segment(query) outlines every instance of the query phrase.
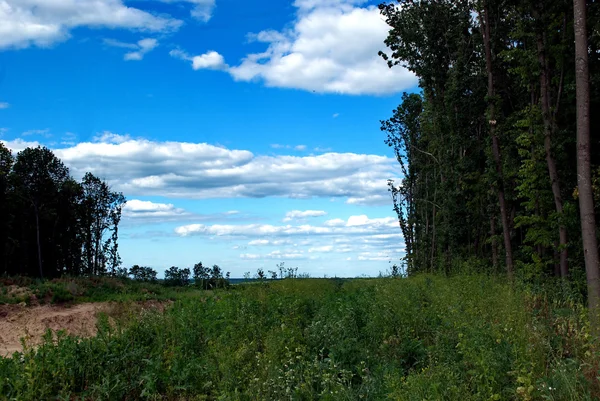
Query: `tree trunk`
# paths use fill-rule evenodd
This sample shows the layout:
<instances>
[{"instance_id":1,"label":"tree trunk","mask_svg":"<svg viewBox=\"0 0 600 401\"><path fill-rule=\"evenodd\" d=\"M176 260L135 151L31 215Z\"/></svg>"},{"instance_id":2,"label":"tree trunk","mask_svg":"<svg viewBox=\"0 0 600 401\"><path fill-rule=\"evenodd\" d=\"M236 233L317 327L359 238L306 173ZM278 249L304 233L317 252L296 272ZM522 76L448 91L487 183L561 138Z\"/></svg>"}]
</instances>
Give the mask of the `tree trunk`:
<instances>
[{"instance_id":1,"label":"tree trunk","mask_svg":"<svg viewBox=\"0 0 600 401\"><path fill-rule=\"evenodd\" d=\"M39 210L36 204L34 206L36 225L36 237L37 245L38 263L40 278L43 279L43 274L42 253L41 248L40 233L39 214Z\"/></svg>"},{"instance_id":2,"label":"tree trunk","mask_svg":"<svg viewBox=\"0 0 600 401\"><path fill-rule=\"evenodd\" d=\"M590 121L589 117L590 107L588 56L588 46L586 20L586 0L574 0L575 61L576 69L577 138L577 176L583 248L585 261L588 293L588 302L592 332L597 336L600 335L600 267L596 234L596 228L591 179L590 156L591 151L590 136Z\"/></svg>"},{"instance_id":3,"label":"tree trunk","mask_svg":"<svg viewBox=\"0 0 600 401\"><path fill-rule=\"evenodd\" d=\"M544 130L544 147L551 185L556 211L560 217L563 215L563 202L561 194L559 176L555 160L552 154L552 136L554 135L556 124L552 121L553 117L550 107L549 68L546 53L545 38L543 33L538 32L537 37L538 60L540 65L540 99ZM567 243L568 241L567 230L561 218L559 225L559 241L560 263L560 276L566 278L568 274L568 254Z\"/></svg>"},{"instance_id":4,"label":"tree trunk","mask_svg":"<svg viewBox=\"0 0 600 401\"><path fill-rule=\"evenodd\" d=\"M510 235L510 226L504 191L503 181L502 162L499 141L496 131L496 118L494 98L495 95L493 65L492 61L491 42L489 15L489 10L487 6L487 2L482 0L483 17L480 10L480 19L482 27L483 39L485 50L486 64L486 68L488 76L488 114L490 130L490 134L492 139L492 151L496 168L497 175L500 182L496 189L500 208L502 223L505 250L506 268L508 276L512 279L514 273L512 247Z\"/></svg>"},{"instance_id":5,"label":"tree trunk","mask_svg":"<svg viewBox=\"0 0 600 401\"><path fill-rule=\"evenodd\" d=\"M492 238L491 240L492 254L492 264L495 270L498 264L498 247L495 236L496 232L496 218L497 217L493 216L490 219L490 234Z\"/></svg>"}]
</instances>

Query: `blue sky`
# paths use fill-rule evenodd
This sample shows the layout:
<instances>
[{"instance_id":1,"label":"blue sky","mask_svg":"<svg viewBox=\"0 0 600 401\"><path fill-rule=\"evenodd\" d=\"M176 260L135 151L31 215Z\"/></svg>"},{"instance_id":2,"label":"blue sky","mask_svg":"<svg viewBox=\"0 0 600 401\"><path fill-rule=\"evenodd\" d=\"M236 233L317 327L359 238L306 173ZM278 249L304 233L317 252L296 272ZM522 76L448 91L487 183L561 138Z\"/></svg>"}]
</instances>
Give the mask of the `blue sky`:
<instances>
[{"instance_id":1,"label":"blue sky","mask_svg":"<svg viewBox=\"0 0 600 401\"><path fill-rule=\"evenodd\" d=\"M387 192L386 180L399 177L398 167L379 127L379 120L389 117L404 91L415 90L416 78L400 66L390 70L376 52L383 49L387 29L374 3L357 0L285 0L239 2L231 0L0 0L0 140L15 152L40 143L54 150L78 179L88 170L108 181L115 190L123 191L128 200L121 229L120 250L124 265L144 264L162 271L172 265L186 267L198 262L218 264L237 278L260 267L269 270L282 261L314 276L376 275L402 256L403 243Z\"/></svg>"}]
</instances>

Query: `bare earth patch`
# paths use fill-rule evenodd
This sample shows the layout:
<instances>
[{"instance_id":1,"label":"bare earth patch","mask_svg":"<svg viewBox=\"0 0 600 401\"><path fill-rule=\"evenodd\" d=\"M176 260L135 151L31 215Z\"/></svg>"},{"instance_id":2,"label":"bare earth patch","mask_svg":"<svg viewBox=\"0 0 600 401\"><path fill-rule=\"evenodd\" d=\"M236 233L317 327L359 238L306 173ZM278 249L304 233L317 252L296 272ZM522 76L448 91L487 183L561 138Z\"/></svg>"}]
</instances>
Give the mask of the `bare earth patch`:
<instances>
[{"instance_id":1,"label":"bare earth patch","mask_svg":"<svg viewBox=\"0 0 600 401\"><path fill-rule=\"evenodd\" d=\"M17 351L22 351L20 339L25 336L29 345L39 344L44 333L49 328L55 331L64 329L67 333L86 337L96 335L96 314L106 308L107 303L85 303L72 306L62 306L48 305L36 306L14 305L0 305L0 356L8 356Z\"/></svg>"},{"instance_id":2,"label":"bare earth patch","mask_svg":"<svg viewBox=\"0 0 600 401\"><path fill-rule=\"evenodd\" d=\"M40 343L45 332L49 329L55 331L64 330L69 334L85 337L95 336L97 329L96 325L98 312L106 312L109 316L121 309L113 303L101 302L103 303L84 303L71 306L57 305L49 305L27 306L23 304L15 305L0 305L0 356L10 356L17 351L22 351L20 339L25 336L28 346L34 346ZM139 310L152 309L162 311L167 304L154 301L147 301L132 308Z\"/></svg>"}]
</instances>

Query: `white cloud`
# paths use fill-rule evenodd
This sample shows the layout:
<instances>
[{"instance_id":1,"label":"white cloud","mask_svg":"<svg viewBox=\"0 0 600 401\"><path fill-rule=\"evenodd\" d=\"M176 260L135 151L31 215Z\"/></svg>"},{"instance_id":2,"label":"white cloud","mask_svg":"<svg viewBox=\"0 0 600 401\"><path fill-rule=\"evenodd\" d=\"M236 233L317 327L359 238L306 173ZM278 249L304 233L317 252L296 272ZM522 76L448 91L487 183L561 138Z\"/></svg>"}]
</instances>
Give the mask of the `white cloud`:
<instances>
[{"instance_id":1,"label":"white cloud","mask_svg":"<svg viewBox=\"0 0 600 401\"><path fill-rule=\"evenodd\" d=\"M25 141L20 138L16 138L18 139L8 140L0 140L4 145L14 153L20 152L21 151L28 147L36 147L42 145L38 142L36 141Z\"/></svg>"},{"instance_id":2,"label":"white cloud","mask_svg":"<svg viewBox=\"0 0 600 401\"><path fill-rule=\"evenodd\" d=\"M187 53L181 50L177 49L169 52L172 57L187 61L192 61L192 68L195 70L203 69L220 70L225 70L229 68L225 62L223 57L218 53L214 51L208 51L207 53L197 56L191 56Z\"/></svg>"},{"instance_id":3,"label":"white cloud","mask_svg":"<svg viewBox=\"0 0 600 401\"><path fill-rule=\"evenodd\" d=\"M298 225L242 224L217 224L211 225L193 224L177 227L173 232L178 236L203 236L214 241L228 241L249 240L246 245L257 247L277 246L281 248L268 252L254 252L241 254L240 258L248 260L293 259L337 259L350 257L359 261L387 261L400 259L405 251L401 234L395 217L371 218L361 215L348 217L346 220L340 219L343 223L335 226L302 224Z\"/></svg>"},{"instance_id":4,"label":"white cloud","mask_svg":"<svg viewBox=\"0 0 600 401\"><path fill-rule=\"evenodd\" d=\"M108 46L121 48L130 49L137 49L138 45L134 43L130 43L124 42L109 38L103 38L103 43Z\"/></svg>"},{"instance_id":5,"label":"white cloud","mask_svg":"<svg viewBox=\"0 0 600 401\"><path fill-rule=\"evenodd\" d=\"M107 180L114 189L121 191L129 197L146 196L160 196L199 199L218 198L259 198L268 197L307 198L340 198L354 201L364 199L366 204L389 204L387 193L387 178L397 179L399 172L395 159L383 156L351 153L327 153L318 155L298 156L280 155L274 156L254 155L251 151L230 149L202 143L169 142L156 142L103 131L91 142L82 142L75 145L54 149L55 154L68 166L75 177L80 178L88 171ZM7 147L17 151L29 146L37 146L38 142L26 142L21 139L3 140Z\"/></svg>"},{"instance_id":6,"label":"white cloud","mask_svg":"<svg viewBox=\"0 0 600 401\"><path fill-rule=\"evenodd\" d=\"M136 43L128 43L115 40L111 39L104 39L103 41L106 45L114 47L124 48L134 50L130 52L127 52L124 56L124 60L128 61L133 60L137 61L142 60L144 56L158 46L158 41L153 38L145 38L140 40Z\"/></svg>"},{"instance_id":7,"label":"white cloud","mask_svg":"<svg viewBox=\"0 0 600 401\"><path fill-rule=\"evenodd\" d=\"M287 251L274 251L267 254L253 254L247 253L239 255L241 259L255 260L260 259L276 259L280 260L284 259L303 259L307 257L301 252Z\"/></svg>"},{"instance_id":8,"label":"white cloud","mask_svg":"<svg viewBox=\"0 0 600 401\"><path fill-rule=\"evenodd\" d=\"M128 200L123 209L123 218L138 221L143 220L144 222L157 221L166 221L179 220L185 218L189 218L193 215L181 208L176 208L173 204L159 203L134 199Z\"/></svg>"},{"instance_id":9,"label":"white cloud","mask_svg":"<svg viewBox=\"0 0 600 401\"><path fill-rule=\"evenodd\" d=\"M339 113L335 113L331 116L334 118L335 118L339 117Z\"/></svg>"},{"instance_id":10,"label":"white cloud","mask_svg":"<svg viewBox=\"0 0 600 401\"><path fill-rule=\"evenodd\" d=\"M10 104L6 102L0 102L0 109L6 109L10 107Z\"/></svg>"},{"instance_id":11,"label":"white cloud","mask_svg":"<svg viewBox=\"0 0 600 401\"><path fill-rule=\"evenodd\" d=\"M249 242L248 245L250 246L263 245L267 245L271 242L270 241L261 239L262 240L254 240Z\"/></svg>"},{"instance_id":12,"label":"white cloud","mask_svg":"<svg viewBox=\"0 0 600 401\"><path fill-rule=\"evenodd\" d=\"M262 81L266 86L298 89L320 93L333 93L355 95L383 95L397 93L417 85L417 80L413 73L400 66L390 69L387 64L377 53L385 48L384 42L390 28L381 17L378 8L374 6L359 7L366 1L358 0L298 0L294 4L297 8L297 16L291 27L282 31L267 30L248 34L249 41L266 43L267 47L264 52L248 54L237 66L228 67L222 55L213 51L193 58L182 51L174 51L173 56L190 61L203 56L208 60L192 64L195 70L203 68L226 70L237 81Z\"/></svg>"},{"instance_id":13,"label":"white cloud","mask_svg":"<svg viewBox=\"0 0 600 401\"><path fill-rule=\"evenodd\" d=\"M22 132L22 136L32 136L34 135L39 136L43 136L47 137L50 136L49 131L51 131L48 128L44 129L34 129Z\"/></svg>"},{"instance_id":14,"label":"white cloud","mask_svg":"<svg viewBox=\"0 0 600 401\"><path fill-rule=\"evenodd\" d=\"M211 18L214 11L216 5L214 0L159 0L165 3L189 3L193 6L190 12L191 16L203 22L208 22Z\"/></svg>"},{"instance_id":15,"label":"white cloud","mask_svg":"<svg viewBox=\"0 0 600 401\"><path fill-rule=\"evenodd\" d=\"M326 246L322 246L309 248L308 251L309 253L313 253L330 252L333 250L333 246L332 245L328 245Z\"/></svg>"},{"instance_id":16,"label":"white cloud","mask_svg":"<svg viewBox=\"0 0 600 401\"><path fill-rule=\"evenodd\" d=\"M302 220L308 217L319 217L328 214L324 211L320 210L308 210L304 211L296 210L292 210L294 211L287 212L283 221L286 222L294 220Z\"/></svg>"},{"instance_id":17,"label":"white cloud","mask_svg":"<svg viewBox=\"0 0 600 401\"><path fill-rule=\"evenodd\" d=\"M281 32L265 31L249 36L253 40L267 43L268 47L264 52L247 55L239 66L232 67L229 71L236 80L247 81L258 79L264 82L267 86L300 89L321 93L360 94L373 94L378 95L396 93L416 85L417 81L412 73L401 67L390 69L378 55L378 51L385 47L383 42L390 28L382 19L376 6L356 7L365 1L303 0L295 2L298 12L296 20L291 28Z\"/></svg>"},{"instance_id":18,"label":"white cloud","mask_svg":"<svg viewBox=\"0 0 600 401\"><path fill-rule=\"evenodd\" d=\"M0 0L0 48L24 48L32 45L45 47L69 38L71 29L82 27L118 29L130 29L142 31L163 32L176 30L181 26L182 21L168 17L157 16L136 8L124 4L122 0Z\"/></svg>"},{"instance_id":19,"label":"white cloud","mask_svg":"<svg viewBox=\"0 0 600 401\"><path fill-rule=\"evenodd\" d=\"M393 217L369 219L367 216L350 216L343 226L333 226L324 224L321 226L309 225L305 224L301 225L280 225L278 226L267 224L226 225L218 224L212 225L196 224L192 224L176 227L174 231L178 235L182 236L201 235L230 236L255 237L262 237L266 236L277 237L302 236L311 235L321 236L358 235L377 235L383 232L391 234L398 230L397 220Z\"/></svg>"},{"instance_id":20,"label":"white cloud","mask_svg":"<svg viewBox=\"0 0 600 401\"><path fill-rule=\"evenodd\" d=\"M93 137L94 142L113 144L121 144L133 140L129 135L116 134L108 131L103 132L98 134Z\"/></svg>"},{"instance_id":21,"label":"white cloud","mask_svg":"<svg viewBox=\"0 0 600 401\"><path fill-rule=\"evenodd\" d=\"M293 146L294 145L272 144L269 146L274 149L293 149L298 151L302 151L306 150L307 146L302 144Z\"/></svg>"}]
</instances>

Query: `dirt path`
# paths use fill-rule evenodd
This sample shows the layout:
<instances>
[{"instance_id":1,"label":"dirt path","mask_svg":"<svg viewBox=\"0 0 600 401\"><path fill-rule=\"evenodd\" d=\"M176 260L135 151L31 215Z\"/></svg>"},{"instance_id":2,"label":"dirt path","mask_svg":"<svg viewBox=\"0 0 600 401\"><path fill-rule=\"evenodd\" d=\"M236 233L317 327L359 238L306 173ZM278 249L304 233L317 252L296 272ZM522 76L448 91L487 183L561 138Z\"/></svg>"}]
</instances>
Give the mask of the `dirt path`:
<instances>
[{"instance_id":1,"label":"dirt path","mask_svg":"<svg viewBox=\"0 0 600 401\"><path fill-rule=\"evenodd\" d=\"M0 356L7 356L22 349L20 338L25 336L28 340L28 344L35 345L41 343L41 338L48 328L54 331L64 329L70 334L88 337L96 334L96 316L98 312L108 310L110 306L106 303L85 303L67 307L63 306L46 305L40 306L10 305L0 305Z\"/></svg>"}]
</instances>

